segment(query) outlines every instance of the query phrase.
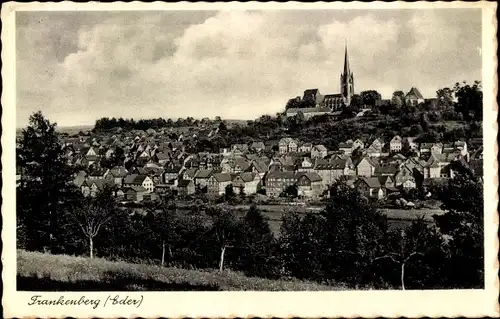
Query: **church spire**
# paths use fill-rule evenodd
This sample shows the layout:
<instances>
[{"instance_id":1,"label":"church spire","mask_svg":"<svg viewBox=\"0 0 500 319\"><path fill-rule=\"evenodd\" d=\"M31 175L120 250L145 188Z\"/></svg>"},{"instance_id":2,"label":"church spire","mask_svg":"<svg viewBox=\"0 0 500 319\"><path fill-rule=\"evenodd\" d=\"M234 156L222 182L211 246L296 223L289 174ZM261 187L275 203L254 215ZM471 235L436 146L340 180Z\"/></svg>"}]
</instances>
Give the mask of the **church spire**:
<instances>
[{"instance_id":1,"label":"church spire","mask_svg":"<svg viewBox=\"0 0 500 319\"><path fill-rule=\"evenodd\" d=\"M347 44L345 44L345 51L344 68L344 75L350 75L350 69L348 55Z\"/></svg>"},{"instance_id":2,"label":"church spire","mask_svg":"<svg viewBox=\"0 0 500 319\"><path fill-rule=\"evenodd\" d=\"M340 77L340 81L341 93L343 101L345 106L349 107L354 93L354 80L353 75L350 69L349 60L348 56L347 43L345 45L345 50L344 67L343 72Z\"/></svg>"}]
</instances>

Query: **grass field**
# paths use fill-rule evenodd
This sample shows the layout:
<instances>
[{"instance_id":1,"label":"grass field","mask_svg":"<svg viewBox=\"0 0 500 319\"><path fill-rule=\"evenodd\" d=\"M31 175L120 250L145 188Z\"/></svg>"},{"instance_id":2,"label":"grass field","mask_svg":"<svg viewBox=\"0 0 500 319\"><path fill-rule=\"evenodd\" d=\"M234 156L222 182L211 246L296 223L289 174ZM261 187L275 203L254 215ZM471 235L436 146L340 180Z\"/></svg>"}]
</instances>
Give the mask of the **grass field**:
<instances>
[{"instance_id":1,"label":"grass field","mask_svg":"<svg viewBox=\"0 0 500 319\"><path fill-rule=\"evenodd\" d=\"M237 290L256 291L309 291L340 290L345 288L341 285L337 286L328 286L302 281L284 281L259 278L247 277L240 273L229 271L220 272L215 270L191 270L121 262L113 262L98 258L93 259L63 255L55 255L17 250L17 290L26 291L233 291Z\"/></svg>"},{"instance_id":2,"label":"grass field","mask_svg":"<svg viewBox=\"0 0 500 319\"><path fill-rule=\"evenodd\" d=\"M440 215L445 213L445 211L438 209L431 209L427 208L423 209L397 209L393 208L387 209L380 209L380 211L386 215L389 221L389 226L394 229L399 229L410 225L415 220L420 217L423 217L425 221L429 222L433 221L432 215ZM313 212L319 212L322 207L306 207L282 205L257 205L267 219L271 229L275 236L279 236L282 219L284 212L291 209L296 210L297 212L305 214L306 211ZM236 207L242 210L240 212L243 216L249 207L248 205L240 205Z\"/></svg>"}]
</instances>

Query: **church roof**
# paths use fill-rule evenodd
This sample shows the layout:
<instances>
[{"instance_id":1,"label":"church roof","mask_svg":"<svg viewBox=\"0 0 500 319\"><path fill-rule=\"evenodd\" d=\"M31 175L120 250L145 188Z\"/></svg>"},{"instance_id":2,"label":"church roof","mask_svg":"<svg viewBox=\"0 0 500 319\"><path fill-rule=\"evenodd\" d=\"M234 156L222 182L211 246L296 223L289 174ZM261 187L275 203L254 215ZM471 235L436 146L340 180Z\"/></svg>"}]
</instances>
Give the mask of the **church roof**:
<instances>
[{"instance_id":1,"label":"church roof","mask_svg":"<svg viewBox=\"0 0 500 319\"><path fill-rule=\"evenodd\" d=\"M342 95L340 94L328 94L324 96L325 101L327 99L339 98L342 98Z\"/></svg>"},{"instance_id":2,"label":"church roof","mask_svg":"<svg viewBox=\"0 0 500 319\"><path fill-rule=\"evenodd\" d=\"M406 97L411 96L413 96L418 99L424 99L422 95L418 89L414 87L413 86L407 94Z\"/></svg>"},{"instance_id":3,"label":"church roof","mask_svg":"<svg viewBox=\"0 0 500 319\"><path fill-rule=\"evenodd\" d=\"M324 112L322 113L327 113L331 112L330 108L326 107L316 107L314 108L291 108L287 110L287 113L296 113L301 112L305 114L306 113L319 113Z\"/></svg>"}]
</instances>

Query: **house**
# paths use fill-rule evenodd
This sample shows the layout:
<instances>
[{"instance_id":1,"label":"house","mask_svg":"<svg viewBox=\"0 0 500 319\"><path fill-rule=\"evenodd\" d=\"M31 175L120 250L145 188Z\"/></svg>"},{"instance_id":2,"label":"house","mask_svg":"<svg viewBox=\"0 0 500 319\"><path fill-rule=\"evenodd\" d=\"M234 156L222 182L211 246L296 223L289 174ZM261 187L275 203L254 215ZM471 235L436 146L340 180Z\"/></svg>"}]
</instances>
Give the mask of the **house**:
<instances>
[{"instance_id":1,"label":"house","mask_svg":"<svg viewBox=\"0 0 500 319\"><path fill-rule=\"evenodd\" d=\"M292 117L298 115L299 113L303 113L304 119L307 119L316 116L328 115L332 114L332 110L328 107L311 107L309 108L290 108L286 110L286 116L288 117Z\"/></svg>"},{"instance_id":2,"label":"house","mask_svg":"<svg viewBox=\"0 0 500 319\"><path fill-rule=\"evenodd\" d=\"M300 152L307 153L311 152L312 148L312 144L308 142L304 143L301 143L303 144L299 147L298 151Z\"/></svg>"},{"instance_id":3,"label":"house","mask_svg":"<svg viewBox=\"0 0 500 319\"><path fill-rule=\"evenodd\" d=\"M80 188L87 179L87 174L86 172L82 170L83 171L79 171L75 176L73 181L74 185ZM16 174L16 180L20 180L22 175L20 171L19 170L20 167L18 165L16 169L18 172L18 174Z\"/></svg>"},{"instance_id":4,"label":"house","mask_svg":"<svg viewBox=\"0 0 500 319\"><path fill-rule=\"evenodd\" d=\"M327 156L328 152L327 148L323 145L315 145L311 150L311 158L323 158Z\"/></svg>"},{"instance_id":5,"label":"house","mask_svg":"<svg viewBox=\"0 0 500 319\"><path fill-rule=\"evenodd\" d=\"M406 140L407 141L411 151L418 151L418 146L419 146L417 142L415 137L407 137Z\"/></svg>"},{"instance_id":6,"label":"house","mask_svg":"<svg viewBox=\"0 0 500 319\"><path fill-rule=\"evenodd\" d=\"M182 179L178 181L177 186L178 194L182 196L185 196L190 195L195 193L195 185L193 181L194 180L186 180Z\"/></svg>"},{"instance_id":7,"label":"house","mask_svg":"<svg viewBox=\"0 0 500 319\"><path fill-rule=\"evenodd\" d=\"M245 195L255 194L260 189L261 183L261 179L259 175L255 173L251 172L241 172L234 177L232 181L233 190L238 195L242 190Z\"/></svg>"},{"instance_id":8,"label":"house","mask_svg":"<svg viewBox=\"0 0 500 319\"><path fill-rule=\"evenodd\" d=\"M354 186L362 193L369 198L373 198L380 199L386 197L386 189L383 185L382 186L378 177L362 177L355 181Z\"/></svg>"},{"instance_id":9,"label":"house","mask_svg":"<svg viewBox=\"0 0 500 319\"><path fill-rule=\"evenodd\" d=\"M303 172L312 171L313 169L314 164L312 160L310 158L304 157L300 163L297 170L301 172Z\"/></svg>"},{"instance_id":10,"label":"house","mask_svg":"<svg viewBox=\"0 0 500 319\"><path fill-rule=\"evenodd\" d=\"M183 172L182 177L183 180L192 180L194 183L194 179L198 170L197 168L191 168L187 169Z\"/></svg>"},{"instance_id":11,"label":"house","mask_svg":"<svg viewBox=\"0 0 500 319\"><path fill-rule=\"evenodd\" d=\"M420 153L422 154L426 153L430 153L431 151L431 149L434 144L435 143L421 143L419 149Z\"/></svg>"},{"instance_id":12,"label":"house","mask_svg":"<svg viewBox=\"0 0 500 319\"><path fill-rule=\"evenodd\" d=\"M263 142L252 142L250 146L250 149L256 152L260 152L264 150L265 150L265 146Z\"/></svg>"},{"instance_id":13,"label":"house","mask_svg":"<svg viewBox=\"0 0 500 319\"><path fill-rule=\"evenodd\" d=\"M356 166L356 175L361 176L367 177L371 177L374 176L375 172L375 168L379 166L378 164L373 158L369 157L363 157L358 163Z\"/></svg>"},{"instance_id":14,"label":"house","mask_svg":"<svg viewBox=\"0 0 500 319\"><path fill-rule=\"evenodd\" d=\"M165 165L170 159L170 157L169 153L165 152L157 152L155 155L155 156L157 160L160 165Z\"/></svg>"},{"instance_id":15,"label":"house","mask_svg":"<svg viewBox=\"0 0 500 319\"><path fill-rule=\"evenodd\" d=\"M242 155L247 152L248 152L248 145L246 144L235 144L231 146L231 151L233 155Z\"/></svg>"},{"instance_id":16,"label":"house","mask_svg":"<svg viewBox=\"0 0 500 319\"><path fill-rule=\"evenodd\" d=\"M97 168L95 169L93 169L89 170L87 177L87 179L92 180L101 179L105 178L106 172L106 170Z\"/></svg>"},{"instance_id":17,"label":"house","mask_svg":"<svg viewBox=\"0 0 500 319\"><path fill-rule=\"evenodd\" d=\"M106 178L111 178L118 187L121 187L123 183L123 180L128 173L128 170L123 166L116 166L106 172L105 177Z\"/></svg>"},{"instance_id":18,"label":"house","mask_svg":"<svg viewBox=\"0 0 500 319\"><path fill-rule=\"evenodd\" d=\"M412 87L405 97L405 101L406 105L411 106L416 106L420 104L425 102L425 100L424 98L418 89L414 87Z\"/></svg>"},{"instance_id":19,"label":"house","mask_svg":"<svg viewBox=\"0 0 500 319\"><path fill-rule=\"evenodd\" d=\"M393 152L401 152L403 144L403 139L398 135L397 135L393 137L390 142L390 151Z\"/></svg>"},{"instance_id":20,"label":"house","mask_svg":"<svg viewBox=\"0 0 500 319\"><path fill-rule=\"evenodd\" d=\"M406 166L402 166L398 172L394 175L394 183L396 187L402 186L404 188L415 188L416 186L416 180L415 178L412 170Z\"/></svg>"},{"instance_id":21,"label":"house","mask_svg":"<svg viewBox=\"0 0 500 319\"><path fill-rule=\"evenodd\" d=\"M357 149L364 149L364 142L359 139L356 139L352 144L352 151L356 150Z\"/></svg>"},{"instance_id":22,"label":"house","mask_svg":"<svg viewBox=\"0 0 500 319\"><path fill-rule=\"evenodd\" d=\"M339 144L339 151L343 152L344 154L349 155L352 153L353 149L353 141L351 140L349 140L345 142Z\"/></svg>"},{"instance_id":23,"label":"house","mask_svg":"<svg viewBox=\"0 0 500 319\"><path fill-rule=\"evenodd\" d=\"M268 165L267 165L265 160L261 159L252 160L250 166L247 171L249 171L258 174L261 179L263 179L264 175L269 171Z\"/></svg>"},{"instance_id":24,"label":"house","mask_svg":"<svg viewBox=\"0 0 500 319\"><path fill-rule=\"evenodd\" d=\"M123 186L125 187L138 186L142 186L148 193L152 193L154 190L154 185L153 181L149 176L140 174L128 174L123 181Z\"/></svg>"},{"instance_id":25,"label":"house","mask_svg":"<svg viewBox=\"0 0 500 319\"><path fill-rule=\"evenodd\" d=\"M233 164L231 168L230 173L238 173L246 171L250 168L251 162L252 161L249 161L244 158L237 158L233 161L232 165Z\"/></svg>"},{"instance_id":26,"label":"house","mask_svg":"<svg viewBox=\"0 0 500 319\"><path fill-rule=\"evenodd\" d=\"M209 179L213 172L214 171L210 170L200 169L202 170L198 170L194 178L195 185L199 188L203 189L204 188L207 186L208 182Z\"/></svg>"},{"instance_id":27,"label":"house","mask_svg":"<svg viewBox=\"0 0 500 319\"><path fill-rule=\"evenodd\" d=\"M95 157L93 156L97 157L98 156L98 152L96 148L95 147L91 147L87 150L86 151L85 156L88 157Z\"/></svg>"},{"instance_id":28,"label":"house","mask_svg":"<svg viewBox=\"0 0 500 319\"><path fill-rule=\"evenodd\" d=\"M295 139L287 137L288 138L283 138L280 140L278 145L280 154L284 154L292 152L297 152L299 143Z\"/></svg>"},{"instance_id":29,"label":"house","mask_svg":"<svg viewBox=\"0 0 500 319\"><path fill-rule=\"evenodd\" d=\"M232 181L231 174L227 173L213 173L209 178L207 184L207 194L212 196L216 196L225 194L226 187L231 184Z\"/></svg>"},{"instance_id":30,"label":"house","mask_svg":"<svg viewBox=\"0 0 500 319\"><path fill-rule=\"evenodd\" d=\"M381 140L377 138L372 143L366 150L366 154L370 157L380 157L382 153L382 151L384 144Z\"/></svg>"},{"instance_id":31,"label":"house","mask_svg":"<svg viewBox=\"0 0 500 319\"><path fill-rule=\"evenodd\" d=\"M467 144L465 141L456 141L454 144L455 149L459 150L461 154L461 155L465 156L468 155Z\"/></svg>"},{"instance_id":32,"label":"house","mask_svg":"<svg viewBox=\"0 0 500 319\"><path fill-rule=\"evenodd\" d=\"M399 169L398 165L390 164L387 164L383 165L376 166L373 174L375 176L395 176Z\"/></svg>"},{"instance_id":33,"label":"house","mask_svg":"<svg viewBox=\"0 0 500 319\"><path fill-rule=\"evenodd\" d=\"M163 182L168 184L171 183L175 183L174 181L178 179L178 178L181 174L183 167L179 165L169 165L165 170L163 173Z\"/></svg>"},{"instance_id":34,"label":"house","mask_svg":"<svg viewBox=\"0 0 500 319\"><path fill-rule=\"evenodd\" d=\"M430 149L430 152L436 154L442 154L443 150L443 144L438 142L439 143L434 143Z\"/></svg>"},{"instance_id":35,"label":"house","mask_svg":"<svg viewBox=\"0 0 500 319\"><path fill-rule=\"evenodd\" d=\"M266 191L266 195L272 197L277 197L290 186L294 185L296 182L296 176L294 172L286 171L287 172L277 171L272 171L267 174L265 179Z\"/></svg>"},{"instance_id":36,"label":"house","mask_svg":"<svg viewBox=\"0 0 500 319\"><path fill-rule=\"evenodd\" d=\"M145 197L148 193L148 192L144 187L140 186L133 186L135 185L127 187L123 190L124 198L127 201L138 202L142 202L145 198Z\"/></svg>"},{"instance_id":37,"label":"house","mask_svg":"<svg viewBox=\"0 0 500 319\"><path fill-rule=\"evenodd\" d=\"M324 189L321 177L317 173L313 172L305 172L297 175L297 179L296 186L297 184L298 195L301 196L311 198L315 198L319 197L322 193Z\"/></svg>"},{"instance_id":38,"label":"house","mask_svg":"<svg viewBox=\"0 0 500 319\"><path fill-rule=\"evenodd\" d=\"M98 192L102 191L105 187L113 188L114 184L111 180L102 178L104 179L100 179L88 180L84 181L81 186L81 189L83 196L89 196L94 197L96 196Z\"/></svg>"}]
</instances>

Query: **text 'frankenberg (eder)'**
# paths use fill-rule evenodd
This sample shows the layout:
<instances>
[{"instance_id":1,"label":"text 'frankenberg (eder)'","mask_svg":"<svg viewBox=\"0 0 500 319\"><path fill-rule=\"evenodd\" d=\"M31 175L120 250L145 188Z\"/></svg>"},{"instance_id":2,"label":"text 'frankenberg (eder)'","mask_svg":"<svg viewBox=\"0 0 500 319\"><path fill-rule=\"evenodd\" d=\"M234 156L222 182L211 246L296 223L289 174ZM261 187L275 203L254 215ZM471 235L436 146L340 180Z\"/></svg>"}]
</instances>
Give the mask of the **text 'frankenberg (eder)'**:
<instances>
[{"instance_id":1,"label":"text 'frankenberg (eder)'","mask_svg":"<svg viewBox=\"0 0 500 319\"><path fill-rule=\"evenodd\" d=\"M80 298L68 298L62 295L57 298L45 298L41 295L32 295L28 304L30 306L89 306L96 310L101 304L103 308L109 306L130 306L134 307L139 308L143 301L143 295L140 296L140 298L132 298L128 296L112 295L108 295L106 299L94 298L89 298L85 296L81 296Z\"/></svg>"}]
</instances>

